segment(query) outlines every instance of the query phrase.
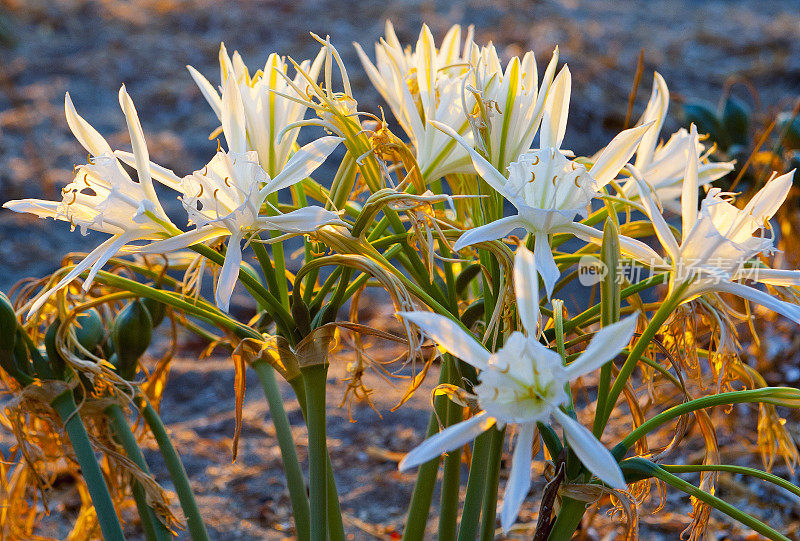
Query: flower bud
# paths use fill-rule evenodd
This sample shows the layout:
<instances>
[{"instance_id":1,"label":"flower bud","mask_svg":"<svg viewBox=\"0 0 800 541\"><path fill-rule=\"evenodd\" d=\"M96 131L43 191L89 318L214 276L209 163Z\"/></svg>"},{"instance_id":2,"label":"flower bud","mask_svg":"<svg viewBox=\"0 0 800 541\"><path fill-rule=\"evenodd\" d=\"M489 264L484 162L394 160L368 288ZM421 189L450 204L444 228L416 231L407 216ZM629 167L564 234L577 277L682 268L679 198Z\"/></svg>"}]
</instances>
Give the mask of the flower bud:
<instances>
[{"instance_id":1,"label":"flower bud","mask_svg":"<svg viewBox=\"0 0 800 541\"><path fill-rule=\"evenodd\" d=\"M152 327L154 328L158 327L165 317L166 313L166 305L163 303L150 298L143 298L142 302L147 309L152 319Z\"/></svg>"},{"instance_id":2,"label":"flower bud","mask_svg":"<svg viewBox=\"0 0 800 541\"><path fill-rule=\"evenodd\" d=\"M111 335L117 359L114 365L120 375L127 380L134 379L139 359L149 346L152 338L153 323L150 313L142 301L138 299L134 299L117 315L113 323Z\"/></svg>"},{"instance_id":3,"label":"flower bud","mask_svg":"<svg viewBox=\"0 0 800 541\"><path fill-rule=\"evenodd\" d=\"M16 334L18 323L14 309L9 299L4 293L0 292L0 357L4 359L11 359L14 349L16 338Z\"/></svg>"}]
</instances>

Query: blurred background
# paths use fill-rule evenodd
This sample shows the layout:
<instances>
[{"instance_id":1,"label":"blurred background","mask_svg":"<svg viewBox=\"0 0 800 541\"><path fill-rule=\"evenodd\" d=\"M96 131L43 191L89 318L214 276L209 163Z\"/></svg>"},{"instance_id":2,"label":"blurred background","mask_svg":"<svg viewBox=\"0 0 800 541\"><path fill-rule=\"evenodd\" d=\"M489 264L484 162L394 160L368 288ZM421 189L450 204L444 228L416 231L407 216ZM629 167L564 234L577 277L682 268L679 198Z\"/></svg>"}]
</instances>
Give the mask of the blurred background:
<instances>
[{"instance_id":1,"label":"blurred background","mask_svg":"<svg viewBox=\"0 0 800 541\"><path fill-rule=\"evenodd\" d=\"M565 146L580 154L592 154L623 127L641 51L642 74L631 112L635 122L649 97L654 69L664 76L673 95L665 134L684 124L683 104L702 100L712 112L732 93L752 112L745 159L758 133L780 112L792 109L800 91L800 1L753 2L744 0L701 2L694 0L639 1L581 0L468 2L397 0L389 2L357 2L348 0L242 1L185 0L0 0L0 202L25 197L60 199L60 189L71 180L73 165L86 162L86 154L70 134L63 113L64 93L69 92L79 112L117 148L129 148L127 129L116 98L120 84L125 83L138 109L153 160L183 176L205 165L217 147L207 137L219 124L184 67L192 64L214 84L219 83L218 50L223 40L231 53L237 49L253 72L273 51L300 60L314 56L320 47L307 33L328 34L345 59L360 110L376 113L382 103L362 69L351 43L356 40L374 58L373 43L383 34L384 21L390 18L402 43L414 44L423 21L430 25L438 43L451 24L475 25L476 43L494 42L505 60L533 49L542 70L557 44L573 75L573 91ZM272 426L264 421L266 406L255 384L248 394L239 461L230 464L230 436L233 431L233 371L224 355L204 362L200 371L195 360L205 344L182 343L181 357L174 359L163 409L217 539L280 539L291 536L288 504ZM348 423L345 409L329 433L347 520L354 539L397 539L414 477L397 474L396 459L416 442L427 420L428 395L425 389L396 414L387 412L397 401L392 393L375 398L384 422L362 404L354 414L361 423ZM0 210L0 291L25 276L41 276L54 270L66 252L91 249L101 241L102 235L70 233L68 225ZM798 530L798 503L761 493L759 502L737 500L737 487L724 485L734 504L759 506L758 517ZM643 539L675 539L687 524L688 499L668 503L677 513L661 513L654 522L642 517ZM44 532L57 537L67 531L76 506L71 487L60 487ZM740 528L716 517L712 527L717 539L748 539ZM520 516L522 521L535 520L538 502L530 501ZM297 405L287 405L293 422L302 424ZM331 393L331 409L339 407L341 388ZM739 422L755 425L755 418L744 410ZM331 378L343 377L343 364L336 363ZM606 524L593 539L615 531ZM156 466L154 472L161 483L166 473ZM733 438L734 449L748 442ZM796 367L796 355L783 366Z\"/></svg>"}]
</instances>

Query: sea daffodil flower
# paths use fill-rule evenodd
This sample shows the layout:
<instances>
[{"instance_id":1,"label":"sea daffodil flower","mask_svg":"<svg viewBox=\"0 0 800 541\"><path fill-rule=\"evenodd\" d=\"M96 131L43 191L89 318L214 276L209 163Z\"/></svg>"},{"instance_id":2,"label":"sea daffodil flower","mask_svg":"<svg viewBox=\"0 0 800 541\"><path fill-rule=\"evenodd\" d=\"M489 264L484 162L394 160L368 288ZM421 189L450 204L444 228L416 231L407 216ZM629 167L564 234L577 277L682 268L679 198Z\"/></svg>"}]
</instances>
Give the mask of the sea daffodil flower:
<instances>
[{"instance_id":1,"label":"sea daffodil flower","mask_svg":"<svg viewBox=\"0 0 800 541\"><path fill-rule=\"evenodd\" d=\"M270 54L263 68L251 76L239 53L235 51L231 59L222 43L219 54L221 84L220 91L224 91L228 80L232 79L235 83L230 90L239 94L243 105L248 148L257 152L259 163L269 175L277 175L285 165L296 143L299 128L286 128L303 120L307 107L300 101L292 100L286 97L296 95L295 90L287 80L287 64L284 58L274 53ZM222 121L224 99L211 83L192 66L186 67L217 116ZM306 75L296 74L293 80L296 86L302 87L306 76L316 80L324 60L325 52L322 48L313 61L305 60L298 65Z\"/></svg>"},{"instance_id":2,"label":"sea daffodil flower","mask_svg":"<svg viewBox=\"0 0 800 541\"><path fill-rule=\"evenodd\" d=\"M415 149L417 162L426 182L434 181L447 174L471 172L470 160L466 152L455 146L449 138L431 126L431 121L442 122L467 138L473 139L466 112L472 110L476 100L471 95L464 99L462 92L468 73L470 51L472 47L473 28L469 28L462 50L461 43L462 27L455 25L449 29L438 51L428 25L423 25L414 51L404 49L397 38L392 25L387 20L385 35L375 47L377 64L372 63L358 44L353 43L370 80L389 105L394 115L410 139Z\"/></svg>"},{"instance_id":3,"label":"sea daffodil flower","mask_svg":"<svg viewBox=\"0 0 800 541\"><path fill-rule=\"evenodd\" d=\"M276 230L294 234L309 233L324 225L342 222L336 213L314 205L283 214L265 215L260 212L269 195L303 180L321 165L342 139L330 136L320 138L300 148L288 161L278 175L271 179L261 166L256 152L247 150L244 109L240 95L234 88L235 81L230 77L223 93L225 100L221 105L223 130L229 147L227 152L219 151L205 167L182 179L182 203L196 229L143 247L140 251L148 253L163 253L185 248L194 244L229 236L225 260L217 281L215 301L220 309L227 312L242 260L241 244L245 237L266 230Z\"/></svg>"},{"instance_id":4,"label":"sea daffodil flower","mask_svg":"<svg viewBox=\"0 0 800 541\"><path fill-rule=\"evenodd\" d=\"M493 188L515 206L519 213L472 229L463 234L453 246L457 251L473 244L502 238L516 228L523 228L535 236L534 254L549 297L560 274L552 254L548 236L553 233L575 233L573 222L576 216L587 216L587 208L600 189L616 177L633 153L649 125L632 128L619 133L596 159L590 170L581 163L568 159L560 148L565 133L571 82L570 72L565 66L552 83L545 102L544 113L539 135L541 148L523 153L508 168L508 176L504 175L494 167L462 137L447 125L432 121L434 126L460 143L470 154L475 171Z\"/></svg>"},{"instance_id":5,"label":"sea daffodil flower","mask_svg":"<svg viewBox=\"0 0 800 541\"><path fill-rule=\"evenodd\" d=\"M698 207L699 159L696 155L689 158L685 171L681 197L682 217L681 239L679 244L658 208L656 195L635 167L630 168L638 187L642 203L665 253L665 257L661 257L654 251L646 255L639 251L627 254L658 270L670 270L670 291L688 281L689 285L684 291L682 300L689 300L705 293L727 292L759 304L800 323L800 308L740 282L745 279L772 285L800 285L800 271L784 270L744 266L748 261L759 254L772 251L774 239L766 234L770 228L769 221L784 201L792 185L794 171L773 178L741 209L731 204L732 194L723 193L719 188L711 188ZM697 128L692 124L690 135L691 139L697 140Z\"/></svg>"},{"instance_id":6,"label":"sea daffodil flower","mask_svg":"<svg viewBox=\"0 0 800 541\"><path fill-rule=\"evenodd\" d=\"M399 316L416 325L442 349L477 368L479 383L474 389L481 411L467 420L448 427L426 440L403 458L398 468L403 471L421 464L443 453L460 447L492 427L517 426L517 436L509 478L505 490L501 513L501 526L507 532L514 523L531 484L532 448L537 422L549 422L552 417L561 425L570 446L586 468L606 484L618 489L625 489L626 485L616 460L589 430L561 409L569 400L565 387L570 381L595 370L615 357L631 339L635 330L637 315L633 315L598 331L578 358L564 367L560 355L542 344L537 338L539 311L538 278L535 258L529 250L520 246L515 257L514 278L518 315L527 334L517 331L511 333L503 347L493 353L486 350L477 340L449 318L428 312L398 312Z\"/></svg>"},{"instance_id":7,"label":"sea daffodil flower","mask_svg":"<svg viewBox=\"0 0 800 541\"><path fill-rule=\"evenodd\" d=\"M82 287L87 291L97 273L107 261L127 245L128 252L138 250L131 243L138 240L153 240L163 238L174 227L165 213L156 195L150 170L157 169L160 174L155 178L175 190L180 189L173 172L149 162L149 156L142 129L135 107L123 84L119 92L119 102L126 120L133 150L132 165L137 170L138 182L132 180L106 141L76 110L68 93L65 98L65 108L68 125L78 141L90 154L90 162L78 167L74 180L62 189L63 198L61 202L35 199L13 200L2 205L16 212L25 212L69 222L73 228L78 227L85 236L89 228L112 236L95 248L53 287L40 295L28 313L36 312L53 293L64 287L86 270L91 269Z\"/></svg>"},{"instance_id":8,"label":"sea daffodil flower","mask_svg":"<svg viewBox=\"0 0 800 541\"><path fill-rule=\"evenodd\" d=\"M680 205L679 201L682 190L682 182L687 160L690 156L698 160L698 182L702 187L722 177L734 169L734 162L721 162L709 161L705 146L697 138L693 138L685 128L680 129L671 135L666 143L657 144L659 136L667 114L669 103L669 90L662 76L655 72L652 93L645 110L637 125L651 124L638 146L634 165L641 175L655 191L662 205L671 212L680 213ZM638 196L635 179L631 179L623 185L623 193L628 197Z\"/></svg>"}]
</instances>

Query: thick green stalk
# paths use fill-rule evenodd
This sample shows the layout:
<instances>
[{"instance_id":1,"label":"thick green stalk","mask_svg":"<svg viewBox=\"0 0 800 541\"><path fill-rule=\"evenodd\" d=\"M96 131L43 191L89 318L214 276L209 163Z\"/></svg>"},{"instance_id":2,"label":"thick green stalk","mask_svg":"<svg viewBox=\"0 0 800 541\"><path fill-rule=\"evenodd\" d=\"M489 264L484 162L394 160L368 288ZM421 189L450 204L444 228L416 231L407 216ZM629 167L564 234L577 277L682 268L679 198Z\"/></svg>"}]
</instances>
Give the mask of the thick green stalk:
<instances>
[{"instance_id":1,"label":"thick green stalk","mask_svg":"<svg viewBox=\"0 0 800 541\"><path fill-rule=\"evenodd\" d=\"M72 446L97 514L98 522L103 536L107 541L118 540L124 540L124 535L107 486L89 439L88 434L78 412L71 388L56 396L51 403L64 424L64 428Z\"/></svg>"},{"instance_id":2,"label":"thick green stalk","mask_svg":"<svg viewBox=\"0 0 800 541\"><path fill-rule=\"evenodd\" d=\"M170 440L165 427L158 414L146 398L139 394L136 398L137 404L157 443L172 481L187 522L188 530L193 541L209 541L208 534L189 482L186 472L178 454Z\"/></svg>"},{"instance_id":3,"label":"thick green stalk","mask_svg":"<svg viewBox=\"0 0 800 541\"><path fill-rule=\"evenodd\" d=\"M327 368L323 363L302 368L307 404L307 415L309 459L310 511L311 511L310 534L311 541L327 541L327 502L328 482L327 462L328 458L326 436L326 405L325 401Z\"/></svg>"},{"instance_id":4,"label":"thick green stalk","mask_svg":"<svg viewBox=\"0 0 800 541\"><path fill-rule=\"evenodd\" d=\"M441 457L437 457L423 464L419 467L402 537L403 541L422 541L425 537L427 523ZM444 418L448 400L443 394L434 398L434 412L431 412L426 435L426 439L439 432L438 416ZM439 379L439 384L445 383L447 379L447 372L443 366Z\"/></svg>"},{"instance_id":5,"label":"thick green stalk","mask_svg":"<svg viewBox=\"0 0 800 541\"><path fill-rule=\"evenodd\" d=\"M461 521L458 533L458 541L474 541L477 537L487 473L488 460L492 439L492 434L489 430L476 438L473 448L473 454L470 466Z\"/></svg>"},{"instance_id":6,"label":"thick green stalk","mask_svg":"<svg viewBox=\"0 0 800 541\"><path fill-rule=\"evenodd\" d=\"M489 455L489 462L487 472L485 489L483 501L482 518L480 533L480 537L481 541L492 541L495 537L496 521L497 499L499 481L500 465L502 454L505 435L505 427L501 430L494 427L488 431L491 435L491 441Z\"/></svg>"},{"instance_id":7,"label":"thick green stalk","mask_svg":"<svg viewBox=\"0 0 800 541\"><path fill-rule=\"evenodd\" d=\"M310 537L309 525L310 519L310 512L305 483L295 447L290 425L273 369L266 361L259 361L252 364L252 368L256 371L268 402L271 418L276 431L276 435L280 449L292 507L292 512L299 541L307 541Z\"/></svg>"},{"instance_id":8,"label":"thick green stalk","mask_svg":"<svg viewBox=\"0 0 800 541\"><path fill-rule=\"evenodd\" d=\"M577 530L581 522L581 520L586 510L586 503L581 501L568 498L563 498L561 508L554 524L548 537L548 541L568 541L572 539L573 535Z\"/></svg>"},{"instance_id":9,"label":"thick green stalk","mask_svg":"<svg viewBox=\"0 0 800 541\"><path fill-rule=\"evenodd\" d=\"M460 447L448 452L444 458L444 462L440 503L438 539L443 540L456 539L460 482L461 456L462 452ZM449 399L446 404L446 418L448 427L461 422L463 415L462 407ZM455 360L451 355L446 355L442 358L447 366L448 382L452 384L459 384L455 364Z\"/></svg>"},{"instance_id":10,"label":"thick green stalk","mask_svg":"<svg viewBox=\"0 0 800 541\"><path fill-rule=\"evenodd\" d=\"M327 516L329 535L330 541L345 541L344 529L337 488L330 456L328 455L327 463L328 493L328 509ZM307 417L307 405L305 395L305 388L303 382L303 378L299 376L288 382L293 389L297 398L302 413L305 420Z\"/></svg>"},{"instance_id":11,"label":"thick green stalk","mask_svg":"<svg viewBox=\"0 0 800 541\"><path fill-rule=\"evenodd\" d=\"M138 466L144 473L149 473L149 469L139 446L120 405L114 404L106 408L105 412L111 422L111 427L115 438L122 446L128 458ZM168 529L158 517L153 509L147 504L146 493L142 485L134 479L132 483L132 492L147 540L161 541L173 539Z\"/></svg>"}]
</instances>

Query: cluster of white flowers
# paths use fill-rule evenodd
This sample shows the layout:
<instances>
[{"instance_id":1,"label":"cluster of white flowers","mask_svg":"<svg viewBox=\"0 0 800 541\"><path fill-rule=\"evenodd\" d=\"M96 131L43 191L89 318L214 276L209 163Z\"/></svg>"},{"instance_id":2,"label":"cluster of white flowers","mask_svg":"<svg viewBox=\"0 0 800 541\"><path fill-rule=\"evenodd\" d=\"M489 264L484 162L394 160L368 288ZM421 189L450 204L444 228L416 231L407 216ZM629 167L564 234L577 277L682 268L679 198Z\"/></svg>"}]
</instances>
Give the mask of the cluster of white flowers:
<instances>
[{"instance_id":1,"label":"cluster of white flowers","mask_svg":"<svg viewBox=\"0 0 800 541\"><path fill-rule=\"evenodd\" d=\"M619 198L644 211L662 248L662 254L638 239L620 236L621 252L652 270L671 273L670 291L682 288L681 303L714 292L732 293L800 322L800 308L741 282L749 277L774 286L800 285L800 271L760 268L749 274L747 262L774 249L769 222L788 194L794 172L773 178L742 208L711 183L733 169L733 163L712 162L694 127L671 134L666 143L658 143L670 99L665 80L656 72L651 99L637 125L620 133L592 158L578 158L563 148L571 91L571 73L565 65L557 72L559 56L557 48L540 81L533 52L510 60L504 69L493 46L476 45L472 31L453 26L438 49L429 28L424 26L414 49L403 47L389 23L384 38L375 46L375 63L356 45L365 70L407 135L423 181L429 184L449 175L477 175L515 208L516 213L477 227L474 219L464 220L464 231L453 247L456 251L506 237L519 228L530 234L534 251L519 247L513 273L517 312L524 328L509 333L499 351L490 352L453 319L422 311L398 313L446 350L480 371L474 390L481 412L429 438L402 461L401 469L409 468L464 444L492 426L517 425L517 441L501 517L506 531L513 524L530 485L531 453L536 424L553 418L563 427L568 443L589 471L610 486L624 489L625 483L616 461L594 435L564 411L569 382L611 361L632 339L638 316L633 315L599 330L580 356L569 364L541 341L539 278L549 300L561 275L551 247L551 235L560 233L598 244L603 232L580 221L612 184ZM349 225L340 213L313 205L281 214L268 197L305 179L324 162L344 138L326 135L300 148L296 141L312 98L301 89L314 84L325 63L327 92L330 97L331 46L324 47L313 61L298 63L294 79L287 76L287 61L274 53L252 77L237 53L230 57L223 46L220 52L221 83L218 89L192 67L190 72L219 120L228 150L219 150L203 168L182 177L150 161L137 112L123 85L118 97L130 132L133 153L115 151L76 111L67 94L66 117L73 134L91 155L90 163L78 167L60 202L30 199L7 202L4 207L56 219L112 235L35 302L32 312L88 268L87 289L100 268L117 253L166 253L202 243L227 241L224 263L217 278L215 301L226 312L243 261L242 244L263 230L303 235L330 224ZM153 180L178 193L192 228L184 231L170 221L156 195ZM662 214L662 208L680 212L679 240ZM344 73L346 90L336 98L355 105ZM138 179L129 177L123 163L137 170Z\"/></svg>"}]
</instances>

